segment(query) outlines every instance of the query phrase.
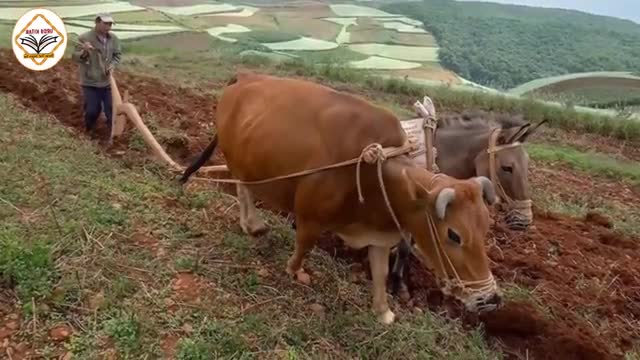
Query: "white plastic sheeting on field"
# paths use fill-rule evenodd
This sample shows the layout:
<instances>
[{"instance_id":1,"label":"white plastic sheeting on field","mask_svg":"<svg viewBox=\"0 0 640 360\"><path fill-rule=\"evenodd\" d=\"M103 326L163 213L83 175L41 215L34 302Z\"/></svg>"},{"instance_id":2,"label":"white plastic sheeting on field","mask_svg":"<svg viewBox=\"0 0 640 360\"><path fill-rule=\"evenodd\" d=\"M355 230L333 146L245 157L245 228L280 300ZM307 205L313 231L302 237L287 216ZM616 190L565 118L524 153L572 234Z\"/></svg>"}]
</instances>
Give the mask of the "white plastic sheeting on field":
<instances>
[{"instance_id":1,"label":"white plastic sheeting on field","mask_svg":"<svg viewBox=\"0 0 640 360\"><path fill-rule=\"evenodd\" d=\"M232 24L228 24L224 26L215 27L207 29L207 31L210 35L215 37L221 40L229 42L236 42L237 39L222 36L222 34L227 33L238 33L249 32L252 30L242 25Z\"/></svg>"},{"instance_id":2,"label":"white plastic sheeting on field","mask_svg":"<svg viewBox=\"0 0 640 360\"><path fill-rule=\"evenodd\" d=\"M421 67L421 63L409 62L400 60L392 59L376 56L371 56L366 59L357 61L352 61L349 63L350 67L361 69L393 70L410 69Z\"/></svg>"},{"instance_id":3,"label":"white plastic sheeting on field","mask_svg":"<svg viewBox=\"0 0 640 360\"><path fill-rule=\"evenodd\" d=\"M253 16L258 10L259 12L259 8L253 7L251 6L241 5L236 7L239 9L242 9L242 11L228 12L217 13L209 14L205 14L202 16L223 17L248 17Z\"/></svg>"},{"instance_id":4,"label":"white plastic sheeting on field","mask_svg":"<svg viewBox=\"0 0 640 360\"><path fill-rule=\"evenodd\" d=\"M303 37L295 40L273 43L263 43L262 45L266 46L273 50L296 50L300 51L307 50L317 50L315 51L324 50L328 50L333 49L338 47L338 43L312 38L307 37Z\"/></svg>"},{"instance_id":5,"label":"white plastic sheeting on field","mask_svg":"<svg viewBox=\"0 0 640 360\"><path fill-rule=\"evenodd\" d=\"M383 25L385 29L391 29L395 30L399 32L408 33L420 33L424 34L427 33L424 29L411 25L406 24L402 22L398 22L392 21L394 22L384 22Z\"/></svg>"},{"instance_id":6,"label":"white plastic sheeting on field","mask_svg":"<svg viewBox=\"0 0 640 360\"><path fill-rule=\"evenodd\" d=\"M368 43L366 44L357 44L349 45L350 49L357 52L368 55L376 55L395 59L411 61L434 62L438 61L438 47L424 47L400 45L392 45L372 43Z\"/></svg>"},{"instance_id":7,"label":"white plastic sheeting on field","mask_svg":"<svg viewBox=\"0 0 640 360\"><path fill-rule=\"evenodd\" d=\"M335 43L341 44L350 42L350 34L347 30L349 26L354 25L352 26L357 26L357 20L355 17L345 18L327 17L329 18L323 18L323 20L342 25L341 29L339 33L336 37Z\"/></svg>"}]
</instances>

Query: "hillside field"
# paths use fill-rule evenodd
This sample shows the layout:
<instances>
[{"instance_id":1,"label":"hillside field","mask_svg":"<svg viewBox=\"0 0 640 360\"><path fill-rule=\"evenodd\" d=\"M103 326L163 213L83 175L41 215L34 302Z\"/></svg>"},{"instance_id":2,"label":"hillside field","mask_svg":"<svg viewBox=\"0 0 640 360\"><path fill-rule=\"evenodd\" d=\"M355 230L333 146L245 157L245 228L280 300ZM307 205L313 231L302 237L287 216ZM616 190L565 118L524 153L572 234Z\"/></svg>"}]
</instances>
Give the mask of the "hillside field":
<instances>
[{"instance_id":1,"label":"hillside field","mask_svg":"<svg viewBox=\"0 0 640 360\"><path fill-rule=\"evenodd\" d=\"M244 236L238 224L239 211L234 187L195 180L183 188L176 184L174 175L151 152L136 129L129 125L123 137L110 146L101 123L98 140L83 133L82 99L76 65L66 58L49 71L35 72L20 66L7 43L0 43L0 208L0 355L13 359L200 359L397 358L515 359L640 359L640 154L640 123L505 96L457 90L447 86L421 86L398 79L383 79L344 64L370 59L361 47L334 47L324 50L270 50L263 45L293 41L292 33L269 25L251 31L249 22L232 26L193 15L175 15L168 11L147 10L128 12L127 25L182 26L185 30L162 34L133 34L123 40L123 62L114 75L121 93L128 91L144 122L168 154L179 163L188 164L207 146L215 129L217 97L236 70L243 69L313 80L391 109L401 120L416 117L411 105L428 93L441 116L474 109L527 117L533 123L549 120L525 145L530 157L529 179L534 203L534 226L525 232L509 230L498 216L486 244L492 270L505 294L505 306L479 318L463 311L461 304L443 295L430 272L412 255L408 272L409 298L389 297L398 321L389 327L378 324L369 309L371 281L365 250L348 250L337 237L327 234L305 261L313 279L310 286L297 283L283 272L296 235L288 217L268 210L266 203L259 210L273 230L259 238ZM378 71L384 74L448 78L448 73L438 65L407 52L400 63L420 62L420 67ZM331 17L366 17L361 7L344 7ZM333 41L313 34L320 27L310 26L305 36L325 45ZM145 6L165 6L169 0L135 2ZM250 8L235 9L242 19L252 18ZM224 164L225 158L217 150L210 164ZM346 26L332 18L332 34ZM154 32L130 27L126 33ZM74 26L82 28L83 15Z\"/></svg>"},{"instance_id":2,"label":"hillside field","mask_svg":"<svg viewBox=\"0 0 640 360\"><path fill-rule=\"evenodd\" d=\"M630 21L567 10L539 8L481 2L446 0L430 0L411 2L395 2L381 6L384 11L402 14L424 23L426 28L442 46L439 50L439 60L444 67L469 80L488 87L505 91L537 79L569 74L602 71L611 72L615 71L640 72L640 47L633 45L640 43L640 25Z\"/></svg>"}]
</instances>

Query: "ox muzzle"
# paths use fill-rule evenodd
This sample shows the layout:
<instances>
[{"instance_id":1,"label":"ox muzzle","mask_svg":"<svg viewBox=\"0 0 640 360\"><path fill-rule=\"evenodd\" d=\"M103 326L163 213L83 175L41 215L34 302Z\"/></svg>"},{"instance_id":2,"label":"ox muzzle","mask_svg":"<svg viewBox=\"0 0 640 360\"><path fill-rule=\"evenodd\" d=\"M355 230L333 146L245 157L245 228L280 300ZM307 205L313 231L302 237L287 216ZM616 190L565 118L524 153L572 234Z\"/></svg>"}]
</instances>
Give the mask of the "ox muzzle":
<instances>
[{"instance_id":1,"label":"ox muzzle","mask_svg":"<svg viewBox=\"0 0 640 360\"><path fill-rule=\"evenodd\" d=\"M511 230L519 231L523 231L529 228L533 221L532 200L514 200L509 204L505 204L506 209L506 213L504 217L505 222Z\"/></svg>"}]
</instances>

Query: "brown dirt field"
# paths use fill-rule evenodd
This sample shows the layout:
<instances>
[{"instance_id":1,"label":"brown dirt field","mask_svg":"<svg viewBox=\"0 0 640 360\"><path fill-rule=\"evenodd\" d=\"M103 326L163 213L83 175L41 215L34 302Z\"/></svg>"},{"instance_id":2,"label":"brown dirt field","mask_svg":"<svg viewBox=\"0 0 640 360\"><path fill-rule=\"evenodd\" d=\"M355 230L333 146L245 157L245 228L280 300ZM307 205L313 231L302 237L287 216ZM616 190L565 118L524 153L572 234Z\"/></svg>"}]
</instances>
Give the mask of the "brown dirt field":
<instances>
[{"instance_id":1,"label":"brown dirt field","mask_svg":"<svg viewBox=\"0 0 640 360\"><path fill-rule=\"evenodd\" d=\"M595 193L599 199L606 199L613 204L628 205L640 203L640 188L624 183L613 181L597 181L591 178L580 176L576 176L576 172L559 169L551 169L539 167L532 163L529 172L529 176L530 182L535 183L537 188L553 189L556 184L563 184L563 188L561 194L561 200L580 199L585 203L584 205L590 207L594 205L587 202Z\"/></svg>"},{"instance_id":2,"label":"brown dirt field","mask_svg":"<svg viewBox=\"0 0 640 360\"><path fill-rule=\"evenodd\" d=\"M509 359L525 358L525 354L534 359L621 359L624 352L640 339L640 253L640 239L632 239L611 231L604 220L591 214L588 219L575 219L542 212L536 209L534 227L528 232L511 232L499 220L492 230L489 252L495 275L501 284L510 283L529 289L530 296L508 301L505 307L491 314L478 318L465 313L457 302L446 299L436 287L431 273L425 270L415 258L411 257L408 284L412 297L405 306L416 306L438 312L445 312L469 325L484 324L488 341L503 349ZM122 91L129 89L143 119L153 113L160 127L184 132L188 140L167 149L171 156L183 162L197 154L209 142L210 132L205 128L214 121L215 99L188 88L179 88L148 77L121 72L116 75ZM25 106L54 115L61 123L82 132L81 98L74 64L65 59L52 70L44 72L32 72L19 65L11 51L3 50L0 54L0 90L15 95ZM334 237L327 237L318 245L334 256L362 262L364 270L368 268L362 252L345 249ZM591 191L592 184L564 182L563 189L576 187L577 191ZM176 280L176 291L191 290L190 282ZM125 149L126 140L114 148ZM0 320L5 315L0 306ZM219 83L206 86L221 87ZM222 161L219 155L213 162ZM6 327L6 323L0 323L0 328Z\"/></svg>"},{"instance_id":3,"label":"brown dirt field","mask_svg":"<svg viewBox=\"0 0 640 360\"><path fill-rule=\"evenodd\" d=\"M380 43L391 43L403 45L418 46L433 46L438 43L431 34L422 34L402 33L392 29L385 29L383 26L383 21L359 16L356 20L358 25L349 27L350 39L350 43L369 43L373 42Z\"/></svg>"},{"instance_id":4,"label":"brown dirt field","mask_svg":"<svg viewBox=\"0 0 640 360\"><path fill-rule=\"evenodd\" d=\"M359 29L356 27L349 27L348 31L350 34L350 43L369 43L373 42L378 43L389 43L401 45L418 46L433 46L437 43L432 35L424 34L416 34L400 33L394 30L386 29L379 27L373 28Z\"/></svg>"},{"instance_id":5,"label":"brown dirt field","mask_svg":"<svg viewBox=\"0 0 640 360\"><path fill-rule=\"evenodd\" d=\"M393 31L381 28L376 28L358 29L358 27L351 26L347 29L350 35L349 43L368 43L372 42L385 43L391 40Z\"/></svg>"},{"instance_id":6,"label":"brown dirt field","mask_svg":"<svg viewBox=\"0 0 640 360\"><path fill-rule=\"evenodd\" d=\"M436 46L437 42L433 36L429 34L417 34L407 33L395 32L393 36L394 42L404 45L425 46Z\"/></svg>"},{"instance_id":7,"label":"brown dirt field","mask_svg":"<svg viewBox=\"0 0 640 360\"><path fill-rule=\"evenodd\" d=\"M175 129L187 136L186 142L180 142L166 148L168 154L177 159L184 160L201 150L201 145L208 142L212 133L207 130L207 126L213 126L216 99L201 94L193 89L167 86L157 79L121 72L116 75L120 93L124 96L125 91L129 91L140 115L144 119L152 113L162 128ZM39 72L31 72L18 64L12 52L3 49L0 53L0 72L3 78L0 84L0 90L20 96L24 104L33 109L52 114L66 124L81 131L84 127L82 108L82 93L77 77L77 66L69 60L65 59L58 63L53 71ZM123 150L132 132L127 132L113 150ZM103 126L104 115L100 115L98 133L104 138L108 137ZM180 99L180 102L171 102L166 99Z\"/></svg>"},{"instance_id":8,"label":"brown dirt field","mask_svg":"<svg viewBox=\"0 0 640 360\"><path fill-rule=\"evenodd\" d=\"M304 16L289 17L288 14L283 15L278 14L278 21L280 24L281 30L306 36L329 41L334 41L339 33L342 26L325 20L311 18Z\"/></svg>"},{"instance_id":9,"label":"brown dirt field","mask_svg":"<svg viewBox=\"0 0 640 360\"><path fill-rule=\"evenodd\" d=\"M591 150L607 154L614 157L625 160L640 161L640 141L635 141L629 142L621 140L609 138L604 138L600 136L592 134L581 134L574 131L566 131L542 126L538 131L536 139L544 140L544 142L554 144L561 146L572 146L578 149L586 151Z\"/></svg>"}]
</instances>

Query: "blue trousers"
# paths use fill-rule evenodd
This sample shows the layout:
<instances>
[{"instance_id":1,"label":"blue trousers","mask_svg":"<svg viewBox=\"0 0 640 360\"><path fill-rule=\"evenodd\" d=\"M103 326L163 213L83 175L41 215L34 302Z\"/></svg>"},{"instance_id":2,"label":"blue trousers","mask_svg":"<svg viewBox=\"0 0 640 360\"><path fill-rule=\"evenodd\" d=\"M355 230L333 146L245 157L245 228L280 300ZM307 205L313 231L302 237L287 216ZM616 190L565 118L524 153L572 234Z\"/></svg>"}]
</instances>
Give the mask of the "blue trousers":
<instances>
[{"instance_id":1,"label":"blue trousers","mask_svg":"<svg viewBox=\"0 0 640 360\"><path fill-rule=\"evenodd\" d=\"M111 129L112 119L112 104L111 91L110 87L106 87L102 88L100 87L82 86L84 98L84 113L85 127L88 132L95 129L97 120L100 114L103 110L107 119L107 126Z\"/></svg>"}]
</instances>

